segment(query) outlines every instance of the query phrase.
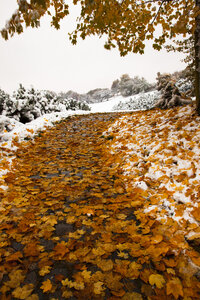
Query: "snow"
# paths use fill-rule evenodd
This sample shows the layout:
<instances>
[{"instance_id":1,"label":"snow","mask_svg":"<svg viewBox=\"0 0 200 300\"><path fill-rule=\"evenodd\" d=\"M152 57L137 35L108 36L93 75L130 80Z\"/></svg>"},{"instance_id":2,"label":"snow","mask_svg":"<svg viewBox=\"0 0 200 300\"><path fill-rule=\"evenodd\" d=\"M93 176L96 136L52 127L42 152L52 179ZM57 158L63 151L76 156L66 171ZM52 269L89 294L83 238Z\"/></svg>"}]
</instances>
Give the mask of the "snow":
<instances>
[{"instance_id":1,"label":"snow","mask_svg":"<svg viewBox=\"0 0 200 300\"><path fill-rule=\"evenodd\" d=\"M125 179L133 188L138 187L149 193L149 197L154 195L157 203L152 205L149 201L144 203L143 212L146 214L155 212L154 216L158 221L163 221L169 218L180 224L199 224L192 213L196 208L199 209L200 205L198 197L200 176L200 146L199 142L200 138L200 117L192 117L195 109L191 106L177 108L177 114L174 110L162 111L156 111L152 111L143 115L137 115L136 122L133 116L125 116L116 121L103 135L114 133L114 138L110 143L110 153L113 155L121 155L124 163L119 166L123 168ZM156 184L156 188L151 188L151 184Z\"/></svg>"},{"instance_id":2,"label":"snow","mask_svg":"<svg viewBox=\"0 0 200 300\"><path fill-rule=\"evenodd\" d=\"M126 98L121 96L117 96L112 98L111 99L111 100L105 102L95 103L90 105L91 109L91 112L95 113L100 112L112 112L113 110L113 106L116 105L121 102L125 102L130 98Z\"/></svg>"},{"instance_id":3,"label":"snow","mask_svg":"<svg viewBox=\"0 0 200 300\"><path fill-rule=\"evenodd\" d=\"M102 112L123 111L133 111L144 110L144 109L152 107L156 99L158 99L159 94L158 92L154 90L154 91L144 93L140 93L132 96L126 97L121 96L121 95L110 98L110 100L103 102L98 103L90 104L91 110L93 112ZM148 107L146 107L147 105L148 103Z\"/></svg>"}]
</instances>

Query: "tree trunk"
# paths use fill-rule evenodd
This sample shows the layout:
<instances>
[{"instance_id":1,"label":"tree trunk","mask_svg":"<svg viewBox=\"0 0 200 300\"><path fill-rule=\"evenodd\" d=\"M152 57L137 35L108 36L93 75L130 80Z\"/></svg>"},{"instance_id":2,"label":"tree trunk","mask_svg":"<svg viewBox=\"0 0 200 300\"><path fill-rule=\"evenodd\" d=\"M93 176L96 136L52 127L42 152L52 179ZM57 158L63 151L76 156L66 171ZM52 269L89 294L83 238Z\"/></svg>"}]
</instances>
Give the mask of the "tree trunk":
<instances>
[{"instance_id":1,"label":"tree trunk","mask_svg":"<svg viewBox=\"0 0 200 300\"><path fill-rule=\"evenodd\" d=\"M196 109L198 114L200 115L200 14L196 17L196 21L195 38L195 76L195 85L196 103ZM200 0L196 0L196 5L200 10Z\"/></svg>"}]
</instances>

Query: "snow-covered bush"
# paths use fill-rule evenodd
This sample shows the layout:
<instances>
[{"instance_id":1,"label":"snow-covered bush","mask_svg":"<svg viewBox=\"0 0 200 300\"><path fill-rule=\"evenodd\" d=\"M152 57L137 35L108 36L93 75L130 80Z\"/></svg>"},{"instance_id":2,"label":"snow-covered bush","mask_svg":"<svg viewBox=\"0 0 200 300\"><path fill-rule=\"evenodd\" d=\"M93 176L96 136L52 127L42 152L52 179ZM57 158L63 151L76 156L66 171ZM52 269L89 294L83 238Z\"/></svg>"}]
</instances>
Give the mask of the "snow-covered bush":
<instances>
[{"instance_id":1,"label":"snow-covered bush","mask_svg":"<svg viewBox=\"0 0 200 300\"><path fill-rule=\"evenodd\" d=\"M66 110L84 110L89 111L91 110L87 103L76 100L71 98L72 99L64 99L64 103L63 103L65 106Z\"/></svg>"},{"instance_id":2,"label":"snow-covered bush","mask_svg":"<svg viewBox=\"0 0 200 300\"><path fill-rule=\"evenodd\" d=\"M70 99L65 99L59 96L55 93L50 91L39 91L32 88L28 90L26 89L20 84L18 90L13 93L13 97L11 97L1 90L0 91L0 114L1 114L10 118L14 118L15 120L25 124L45 114L53 112L60 112L68 110L90 110L90 107L85 103L81 101Z\"/></svg>"},{"instance_id":3,"label":"snow-covered bush","mask_svg":"<svg viewBox=\"0 0 200 300\"><path fill-rule=\"evenodd\" d=\"M7 94L1 89L0 90L0 113L1 115L4 111L6 107L6 105L10 103L10 96Z\"/></svg>"},{"instance_id":4,"label":"snow-covered bush","mask_svg":"<svg viewBox=\"0 0 200 300\"><path fill-rule=\"evenodd\" d=\"M176 84L177 81L175 79L171 74L166 74L168 73L161 74L159 71L157 74L157 89L161 92L161 96L160 98L155 105L157 107L164 109L187 104L191 103L191 100L188 98L182 93L181 92Z\"/></svg>"},{"instance_id":5,"label":"snow-covered bush","mask_svg":"<svg viewBox=\"0 0 200 300\"><path fill-rule=\"evenodd\" d=\"M2 133L5 129L8 132L12 131L15 126L21 124L21 123L12 118L7 117L2 115L0 115L0 139L2 134Z\"/></svg>"},{"instance_id":6,"label":"snow-covered bush","mask_svg":"<svg viewBox=\"0 0 200 300\"><path fill-rule=\"evenodd\" d=\"M155 104L159 98L160 97L160 93L157 91L151 91L153 92L143 93L138 94L140 95L135 96L124 102L120 101L117 105L116 104L113 108L114 111L125 110L147 110L153 108Z\"/></svg>"},{"instance_id":7,"label":"snow-covered bush","mask_svg":"<svg viewBox=\"0 0 200 300\"><path fill-rule=\"evenodd\" d=\"M182 78L178 80L175 84L181 93L185 93L183 94L188 95L192 94L193 89L193 85L191 81L186 78Z\"/></svg>"}]
</instances>

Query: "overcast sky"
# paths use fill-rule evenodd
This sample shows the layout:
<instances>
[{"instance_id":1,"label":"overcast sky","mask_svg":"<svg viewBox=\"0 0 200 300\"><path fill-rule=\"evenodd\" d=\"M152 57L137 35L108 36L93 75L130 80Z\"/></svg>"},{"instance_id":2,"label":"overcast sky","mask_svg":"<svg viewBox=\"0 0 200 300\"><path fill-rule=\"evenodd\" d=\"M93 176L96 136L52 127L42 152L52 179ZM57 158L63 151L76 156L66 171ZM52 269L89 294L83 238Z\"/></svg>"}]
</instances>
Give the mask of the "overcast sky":
<instances>
[{"instance_id":1,"label":"overcast sky","mask_svg":"<svg viewBox=\"0 0 200 300\"><path fill-rule=\"evenodd\" d=\"M86 38L85 41L80 40L76 46L71 45L67 33L73 31L77 9L72 7L70 16L67 16L62 23L61 30L58 31L50 27L50 23L48 17L43 17L40 29L26 29L24 33L20 35L16 35L8 41L4 41L0 36L0 56L1 60L0 67L0 88L10 93L17 88L20 82L26 87L33 86L38 89L48 89L58 92L72 90L83 93L95 88L110 87L113 81L118 78L123 74L127 73L132 77L137 75L145 77L149 82L154 82L156 77L157 72L171 72L183 69L186 65L180 60L184 57L178 53L168 53L164 50L159 52L152 49L150 45L146 47L146 51L144 55L131 53L125 57L121 57L116 49L109 51L104 49L102 40L97 37ZM16 8L16 4L17 0L0 1L0 28L3 27Z\"/></svg>"}]
</instances>

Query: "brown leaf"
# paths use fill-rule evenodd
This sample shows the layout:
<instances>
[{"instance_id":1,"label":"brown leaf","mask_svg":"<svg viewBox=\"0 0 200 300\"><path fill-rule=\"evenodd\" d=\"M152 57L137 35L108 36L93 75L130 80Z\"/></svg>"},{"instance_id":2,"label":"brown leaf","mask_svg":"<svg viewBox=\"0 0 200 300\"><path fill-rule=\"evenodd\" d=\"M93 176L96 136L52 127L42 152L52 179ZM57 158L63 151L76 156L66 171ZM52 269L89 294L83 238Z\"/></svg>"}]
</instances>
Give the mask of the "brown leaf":
<instances>
[{"instance_id":1,"label":"brown leaf","mask_svg":"<svg viewBox=\"0 0 200 300\"><path fill-rule=\"evenodd\" d=\"M173 279L167 282L166 290L167 294L168 295L172 294L175 298L176 299L178 299L180 295L181 296L183 297L183 288L180 280L178 279L180 278L174 277Z\"/></svg>"}]
</instances>

